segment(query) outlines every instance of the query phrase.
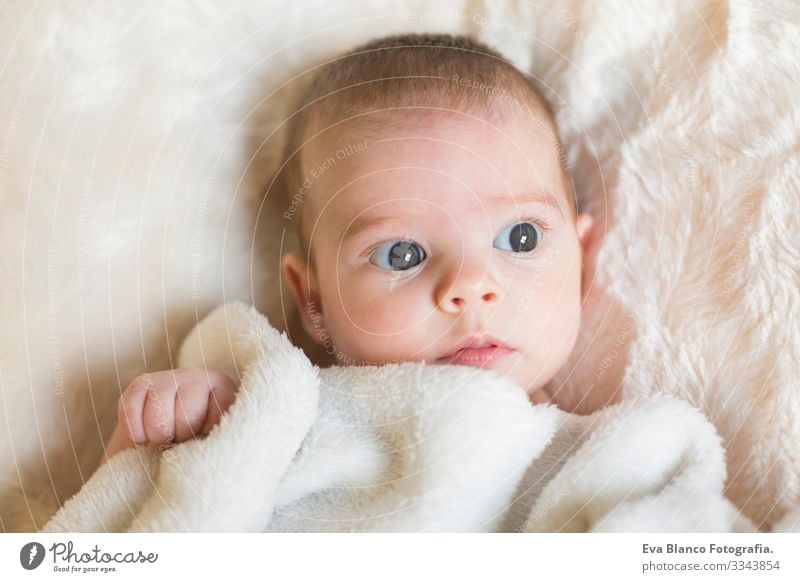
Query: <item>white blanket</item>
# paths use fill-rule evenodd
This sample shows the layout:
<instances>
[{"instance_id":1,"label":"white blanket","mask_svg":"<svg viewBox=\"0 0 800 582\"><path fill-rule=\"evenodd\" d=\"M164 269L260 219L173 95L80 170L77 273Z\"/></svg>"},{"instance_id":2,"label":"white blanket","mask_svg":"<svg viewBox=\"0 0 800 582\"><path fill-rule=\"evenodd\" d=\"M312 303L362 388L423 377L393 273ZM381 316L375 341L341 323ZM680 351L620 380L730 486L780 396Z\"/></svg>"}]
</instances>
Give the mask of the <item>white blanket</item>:
<instances>
[{"instance_id":1,"label":"white blanket","mask_svg":"<svg viewBox=\"0 0 800 582\"><path fill-rule=\"evenodd\" d=\"M240 382L238 398L207 438L183 443L162 451L144 445L113 456L43 528L44 532L309 531L752 531L756 528L721 495L726 469L719 436L699 412L679 400L663 397L632 401L586 416L569 415L552 406L530 404L523 389L490 370L412 363L381 366L317 368L252 306L233 301L218 308L197 325L181 347L180 367L206 366L221 369Z\"/></svg>"}]
</instances>

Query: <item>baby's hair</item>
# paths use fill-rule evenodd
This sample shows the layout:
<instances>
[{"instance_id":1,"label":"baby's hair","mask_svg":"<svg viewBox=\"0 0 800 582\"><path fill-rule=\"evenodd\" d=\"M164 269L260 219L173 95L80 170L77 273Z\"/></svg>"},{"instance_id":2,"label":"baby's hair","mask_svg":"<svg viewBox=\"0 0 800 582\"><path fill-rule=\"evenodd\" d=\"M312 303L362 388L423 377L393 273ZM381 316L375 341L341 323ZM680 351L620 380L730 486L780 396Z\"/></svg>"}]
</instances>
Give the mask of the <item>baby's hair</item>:
<instances>
[{"instance_id":1,"label":"baby's hair","mask_svg":"<svg viewBox=\"0 0 800 582\"><path fill-rule=\"evenodd\" d=\"M283 215L293 220L303 253L313 261L304 220L309 188L304 188L303 148L319 136L334 128L338 136L353 137L362 142L365 135L393 126L408 125L408 119L400 116L401 112L417 118L438 114L469 113L497 120L512 110L526 109L533 121L543 121L559 156L564 190L574 213L576 209L571 182L550 105L537 88L534 79L522 73L499 53L482 43L463 36L444 34L401 34L373 40L310 70L311 80L300 96L288 122L284 161L278 182L286 197L287 207L295 209ZM357 125L342 122L356 118L360 121Z\"/></svg>"}]
</instances>

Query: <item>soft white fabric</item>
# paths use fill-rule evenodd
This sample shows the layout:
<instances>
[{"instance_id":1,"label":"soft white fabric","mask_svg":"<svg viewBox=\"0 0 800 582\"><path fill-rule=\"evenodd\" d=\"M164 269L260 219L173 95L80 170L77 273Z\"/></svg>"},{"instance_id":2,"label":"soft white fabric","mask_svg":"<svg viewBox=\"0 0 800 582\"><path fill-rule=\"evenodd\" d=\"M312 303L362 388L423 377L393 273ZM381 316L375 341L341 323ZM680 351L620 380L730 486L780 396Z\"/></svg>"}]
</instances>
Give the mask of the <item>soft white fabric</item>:
<instances>
[{"instance_id":1,"label":"soft white fabric","mask_svg":"<svg viewBox=\"0 0 800 582\"><path fill-rule=\"evenodd\" d=\"M523 389L489 370L414 363L320 369L252 307L236 302L221 306L200 323L183 345L178 363L187 366L205 365L226 371L242 382L236 401L207 438L183 443L164 452L146 446L124 451L111 458L56 515L43 531L557 531L755 531L755 527L722 496L725 466L718 435L704 417L685 403L660 396L616 406L590 416L569 415L552 406L530 404Z\"/></svg>"},{"instance_id":2,"label":"soft white fabric","mask_svg":"<svg viewBox=\"0 0 800 582\"><path fill-rule=\"evenodd\" d=\"M271 191L260 206L277 162L296 76L330 56L380 34L411 31L460 32L486 41L549 87L581 203L601 225L584 329L571 362L564 368L562 397L571 408L586 412L620 384L624 399L651 393L677 394L700 408L721 434L727 453L728 494L758 525L770 526L800 501L800 288L798 158L800 126L800 5L795 0L638 2L445 0L262 2L179 1L166 3L53 1L5 1L0 20L0 280L0 391L0 530L36 530L92 475L114 422L119 393L141 371L174 368L176 348L195 323L223 300L240 299L252 303L300 343L303 337L278 285L278 256L285 247L283 205Z\"/></svg>"}]
</instances>

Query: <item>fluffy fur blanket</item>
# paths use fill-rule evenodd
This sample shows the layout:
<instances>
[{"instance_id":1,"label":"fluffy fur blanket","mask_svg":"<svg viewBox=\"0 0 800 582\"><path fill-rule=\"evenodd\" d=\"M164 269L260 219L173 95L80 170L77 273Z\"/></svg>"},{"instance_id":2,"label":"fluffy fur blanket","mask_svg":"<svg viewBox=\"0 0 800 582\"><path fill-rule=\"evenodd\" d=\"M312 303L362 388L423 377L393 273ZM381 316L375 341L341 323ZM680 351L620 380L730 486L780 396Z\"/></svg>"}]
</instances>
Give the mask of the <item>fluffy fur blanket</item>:
<instances>
[{"instance_id":1,"label":"fluffy fur blanket","mask_svg":"<svg viewBox=\"0 0 800 582\"><path fill-rule=\"evenodd\" d=\"M36 531L90 478L114 424L116 402L127 383L141 372L172 368L178 345L203 316L225 301L238 299L255 305L298 343L302 335L294 315L283 316L288 294L280 292L278 261L284 246L283 201L268 192L298 76L332 55L382 33L439 31L469 34L497 48L545 85L554 106L581 204L601 225L583 336L560 381L564 408L584 413L618 388L624 401L652 394L675 394L702 410L721 435L727 458L726 495L760 527L768 528L800 501L800 260L796 243L800 227L800 86L800 4L793 0L573 1L406 0L283 2L92 2L90 8L56 0L46 3L5 1L0 13L0 239L0 320L0 531Z\"/></svg>"},{"instance_id":2,"label":"fluffy fur blanket","mask_svg":"<svg viewBox=\"0 0 800 582\"><path fill-rule=\"evenodd\" d=\"M680 401L659 397L613 407L588 417L567 414L553 406L530 404L523 390L488 370L412 363L385 366L317 368L253 308L241 303L230 303L215 310L188 337L180 352L180 366L207 366L222 369L242 381L237 400L206 439L186 442L161 452L147 446L120 452L101 468L45 527L44 531L510 531L756 531L722 495L725 466L718 435L699 413Z\"/></svg>"}]
</instances>

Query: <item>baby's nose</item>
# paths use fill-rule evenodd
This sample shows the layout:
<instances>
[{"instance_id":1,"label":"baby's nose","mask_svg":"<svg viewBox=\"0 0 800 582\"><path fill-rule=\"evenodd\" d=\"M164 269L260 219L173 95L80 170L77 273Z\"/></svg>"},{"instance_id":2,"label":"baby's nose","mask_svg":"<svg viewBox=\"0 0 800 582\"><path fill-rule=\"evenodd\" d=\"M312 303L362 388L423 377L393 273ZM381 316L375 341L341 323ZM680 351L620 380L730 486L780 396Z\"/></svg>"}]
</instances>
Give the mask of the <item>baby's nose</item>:
<instances>
[{"instance_id":1,"label":"baby's nose","mask_svg":"<svg viewBox=\"0 0 800 582\"><path fill-rule=\"evenodd\" d=\"M480 306L495 306L500 299L500 289L487 270L486 265L470 264L464 263L453 275L443 277L438 288L436 300L439 308L448 313L457 314L468 308L474 308Z\"/></svg>"}]
</instances>

